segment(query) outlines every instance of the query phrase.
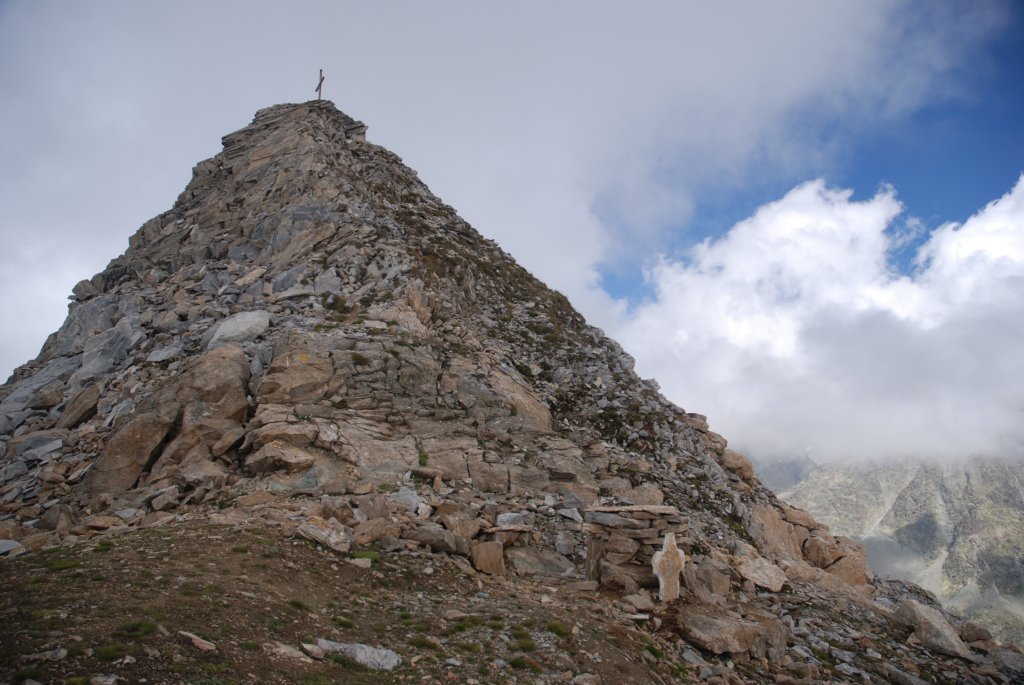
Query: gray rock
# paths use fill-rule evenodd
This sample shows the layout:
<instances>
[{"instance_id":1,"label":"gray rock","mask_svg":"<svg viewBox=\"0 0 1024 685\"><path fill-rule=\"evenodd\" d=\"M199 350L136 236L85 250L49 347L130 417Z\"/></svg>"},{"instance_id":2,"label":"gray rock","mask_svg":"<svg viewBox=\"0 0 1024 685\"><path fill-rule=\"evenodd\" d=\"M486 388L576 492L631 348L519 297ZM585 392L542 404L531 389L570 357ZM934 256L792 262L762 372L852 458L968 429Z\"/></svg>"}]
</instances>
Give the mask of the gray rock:
<instances>
[{"instance_id":1,"label":"gray rock","mask_svg":"<svg viewBox=\"0 0 1024 685\"><path fill-rule=\"evenodd\" d=\"M75 285L72 290L74 297L79 300L86 300L99 294L100 292L98 288L89 280L82 280Z\"/></svg>"},{"instance_id":2,"label":"gray rock","mask_svg":"<svg viewBox=\"0 0 1024 685\"><path fill-rule=\"evenodd\" d=\"M99 377L106 373L126 357L128 352L144 337L126 316L115 326L101 333L92 336L85 341L83 348L82 365L71 377L70 382L74 387Z\"/></svg>"},{"instance_id":3,"label":"gray rock","mask_svg":"<svg viewBox=\"0 0 1024 685\"><path fill-rule=\"evenodd\" d=\"M305 273L307 269L305 265L298 265L273 277L271 280L272 289L274 293L280 293L294 286Z\"/></svg>"},{"instance_id":4,"label":"gray rock","mask_svg":"<svg viewBox=\"0 0 1024 685\"><path fill-rule=\"evenodd\" d=\"M407 487L402 487L396 492L388 496L388 500L401 506L407 513L416 514L423 501L413 490Z\"/></svg>"},{"instance_id":5,"label":"gray rock","mask_svg":"<svg viewBox=\"0 0 1024 685\"><path fill-rule=\"evenodd\" d=\"M340 643L320 638L316 645L326 653L341 653L372 670L379 670L392 671L403 663L402 658L392 650L372 647L358 643Z\"/></svg>"},{"instance_id":6,"label":"gray rock","mask_svg":"<svg viewBox=\"0 0 1024 685\"><path fill-rule=\"evenodd\" d=\"M214 329L206 348L212 350L232 342L239 343L257 338L266 332L270 324L270 313L263 310L254 310L239 313L220 322Z\"/></svg>"},{"instance_id":7,"label":"gray rock","mask_svg":"<svg viewBox=\"0 0 1024 685\"><path fill-rule=\"evenodd\" d=\"M496 526L513 526L526 525L526 520L523 514L519 512L507 512L498 515L496 519Z\"/></svg>"},{"instance_id":8,"label":"gray rock","mask_svg":"<svg viewBox=\"0 0 1024 685\"><path fill-rule=\"evenodd\" d=\"M13 540L5 539L0 539L0 555L6 554L14 550L16 550L22 547L21 543L17 541Z\"/></svg>"},{"instance_id":9,"label":"gray rock","mask_svg":"<svg viewBox=\"0 0 1024 685\"><path fill-rule=\"evenodd\" d=\"M565 557L553 550L529 547L511 547L506 550L506 556L508 560L520 576L538 575L543 576L562 576L575 570L575 566Z\"/></svg>"},{"instance_id":10,"label":"gray rock","mask_svg":"<svg viewBox=\"0 0 1024 685\"><path fill-rule=\"evenodd\" d=\"M342 285L341 281L333 267L331 267L317 276L314 283L314 291L317 295L330 293L331 294L340 292Z\"/></svg>"},{"instance_id":11,"label":"gray rock","mask_svg":"<svg viewBox=\"0 0 1024 685\"><path fill-rule=\"evenodd\" d=\"M157 349L153 351L147 356L146 361L152 363L158 363L168 361L182 356L183 351L180 345L169 345Z\"/></svg>"}]
</instances>

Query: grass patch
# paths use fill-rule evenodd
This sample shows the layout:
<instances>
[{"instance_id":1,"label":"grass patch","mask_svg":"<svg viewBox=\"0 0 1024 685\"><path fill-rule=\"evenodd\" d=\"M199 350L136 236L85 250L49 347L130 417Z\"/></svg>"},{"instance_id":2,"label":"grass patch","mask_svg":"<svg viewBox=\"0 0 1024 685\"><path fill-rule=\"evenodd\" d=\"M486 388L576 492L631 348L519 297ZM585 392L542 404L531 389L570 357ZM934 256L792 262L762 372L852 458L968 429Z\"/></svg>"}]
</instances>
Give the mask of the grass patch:
<instances>
[{"instance_id":1,"label":"grass patch","mask_svg":"<svg viewBox=\"0 0 1024 685\"><path fill-rule=\"evenodd\" d=\"M71 559L55 559L46 562L45 567L51 571L59 571L79 567L81 562Z\"/></svg>"},{"instance_id":2,"label":"grass patch","mask_svg":"<svg viewBox=\"0 0 1024 685\"><path fill-rule=\"evenodd\" d=\"M515 669L524 670L529 670L538 673L541 671L540 665L534 660L523 656L517 656L510 659L508 663Z\"/></svg>"},{"instance_id":3,"label":"grass patch","mask_svg":"<svg viewBox=\"0 0 1024 685\"><path fill-rule=\"evenodd\" d=\"M371 364L372 360L365 355L357 352L352 352L351 357L352 363L356 366L367 366Z\"/></svg>"},{"instance_id":4,"label":"grass patch","mask_svg":"<svg viewBox=\"0 0 1024 685\"><path fill-rule=\"evenodd\" d=\"M136 621L119 626L114 632L112 636L124 639L136 639L156 632L156 624L150 621Z\"/></svg>"},{"instance_id":5,"label":"grass patch","mask_svg":"<svg viewBox=\"0 0 1024 685\"><path fill-rule=\"evenodd\" d=\"M289 600L288 604L293 608L299 610L308 612L311 611L310 607L301 600L296 598L294 598Z\"/></svg>"},{"instance_id":6,"label":"grass patch","mask_svg":"<svg viewBox=\"0 0 1024 685\"><path fill-rule=\"evenodd\" d=\"M514 651L528 652L532 652L536 650L536 645L532 639L521 639L514 643L512 647Z\"/></svg>"},{"instance_id":7,"label":"grass patch","mask_svg":"<svg viewBox=\"0 0 1024 685\"><path fill-rule=\"evenodd\" d=\"M564 625L558 622L549 622L547 625L547 630L561 639L566 639L570 634L569 629Z\"/></svg>"},{"instance_id":8,"label":"grass patch","mask_svg":"<svg viewBox=\"0 0 1024 685\"><path fill-rule=\"evenodd\" d=\"M354 659L344 654L338 653L334 653L329 656L328 659L335 664L349 671L365 671L370 670L365 666Z\"/></svg>"},{"instance_id":9,"label":"grass patch","mask_svg":"<svg viewBox=\"0 0 1024 685\"><path fill-rule=\"evenodd\" d=\"M261 651L261 646L259 643L252 641L246 641L241 643L242 650L251 651Z\"/></svg>"},{"instance_id":10,"label":"grass patch","mask_svg":"<svg viewBox=\"0 0 1024 685\"><path fill-rule=\"evenodd\" d=\"M43 670L37 667L29 666L18 670L13 677L13 682L19 684L29 680L42 681L44 678Z\"/></svg>"},{"instance_id":11,"label":"grass patch","mask_svg":"<svg viewBox=\"0 0 1024 685\"><path fill-rule=\"evenodd\" d=\"M358 558L369 559L373 561L376 561L380 559L380 552L376 550L362 550L351 553L351 558Z\"/></svg>"},{"instance_id":12,"label":"grass patch","mask_svg":"<svg viewBox=\"0 0 1024 685\"><path fill-rule=\"evenodd\" d=\"M657 647L653 644L648 644L644 647L651 655L660 660L664 658L664 652Z\"/></svg>"},{"instance_id":13,"label":"grass patch","mask_svg":"<svg viewBox=\"0 0 1024 685\"><path fill-rule=\"evenodd\" d=\"M411 646L427 649L436 650L440 647L435 642L423 636L417 635L409 639L408 642Z\"/></svg>"},{"instance_id":14,"label":"grass patch","mask_svg":"<svg viewBox=\"0 0 1024 685\"><path fill-rule=\"evenodd\" d=\"M98 542L93 551L100 553L108 552L113 549L114 545L112 541L107 540L103 540Z\"/></svg>"},{"instance_id":15,"label":"grass patch","mask_svg":"<svg viewBox=\"0 0 1024 685\"><path fill-rule=\"evenodd\" d=\"M94 652L94 656L99 659L105 661L115 661L122 658L128 654L130 650L127 645L120 643L109 643L97 648Z\"/></svg>"},{"instance_id":16,"label":"grass patch","mask_svg":"<svg viewBox=\"0 0 1024 685\"><path fill-rule=\"evenodd\" d=\"M355 628L355 623L351 620L344 617L336 617L338 616L332 618L332 622L337 626L343 628Z\"/></svg>"}]
</instances>

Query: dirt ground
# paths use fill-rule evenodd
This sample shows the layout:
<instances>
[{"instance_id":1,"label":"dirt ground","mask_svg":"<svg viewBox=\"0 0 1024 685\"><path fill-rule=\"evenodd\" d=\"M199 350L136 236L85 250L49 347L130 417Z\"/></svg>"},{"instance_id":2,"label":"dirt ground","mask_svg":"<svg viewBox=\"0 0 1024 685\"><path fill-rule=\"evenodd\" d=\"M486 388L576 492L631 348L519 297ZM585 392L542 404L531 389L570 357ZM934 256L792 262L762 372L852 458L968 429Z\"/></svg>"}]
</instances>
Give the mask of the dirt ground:
<instances>
[{"instance_id":1,"label":"dirt ground","mask_svg":"<svg viewBox=\"0 0 1024 685\"><path fill-rule=\"evenodd\" d=\"M155 529L137 530L0 562L0 682L88 683L97 676L117 676L117 683L220 685L232 683L282 683L308 685L335 683L552 683L691 682L684 665L669 662L645 634L609 612L609 601L530 583L479 576L446 558L421 551L387 554L368 549L355 555L374 558L368 570L304 541L286 539L274 528L238 528L180 521ZM346 658L309 659L301 654L302 646L320 638L395 650L404 663L392 672L370 671ZM216 648L205 652L180 630L212 643Z\"/></svg>"}]
</instances>

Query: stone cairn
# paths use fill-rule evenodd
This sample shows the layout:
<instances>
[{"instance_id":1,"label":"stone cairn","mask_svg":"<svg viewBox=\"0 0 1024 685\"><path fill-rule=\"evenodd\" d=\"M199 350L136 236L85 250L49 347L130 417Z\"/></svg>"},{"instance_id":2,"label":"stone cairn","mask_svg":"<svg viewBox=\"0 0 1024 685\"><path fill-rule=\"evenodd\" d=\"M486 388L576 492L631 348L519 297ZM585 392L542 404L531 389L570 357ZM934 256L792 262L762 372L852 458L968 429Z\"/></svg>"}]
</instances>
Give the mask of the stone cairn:
<instances>
[{"instance_id":1,"label":"stone cairn","mask_svg":"<svg viewBox=\"0 0 1024 685\"><path fill-rule=\"evenodd\" d=\"M651 587L660 585L652 567L654 554L661 551L666 535L674 535L677 545L689 546L689 519L681 514L676 507L668 505L612 505L608 506L595 506L585 509L583 528L587 536L586 577L607 586L620 586L625 592L635 592L638 587Z\"/></svg>"}]
</instances>

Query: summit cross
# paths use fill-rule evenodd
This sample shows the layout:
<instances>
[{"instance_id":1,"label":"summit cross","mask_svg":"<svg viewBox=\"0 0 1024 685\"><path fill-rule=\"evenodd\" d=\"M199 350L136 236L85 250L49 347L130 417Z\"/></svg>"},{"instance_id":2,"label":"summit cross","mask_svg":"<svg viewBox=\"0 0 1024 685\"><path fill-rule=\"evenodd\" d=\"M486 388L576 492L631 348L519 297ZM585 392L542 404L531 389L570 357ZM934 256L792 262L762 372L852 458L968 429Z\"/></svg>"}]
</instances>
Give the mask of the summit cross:
<instances>
[{"instance_id":1,"label":"summit cross","mask_svg":"<svg viewBox=\"0 0 1024 685\"><path fill-rule=\"evenodd\" d=\"M322 96L322 86L325 79L322 68L319 72L319 79L318 84L315 90L318 96L318 100L320 100Z\"/></svg>"}]
</instances>

